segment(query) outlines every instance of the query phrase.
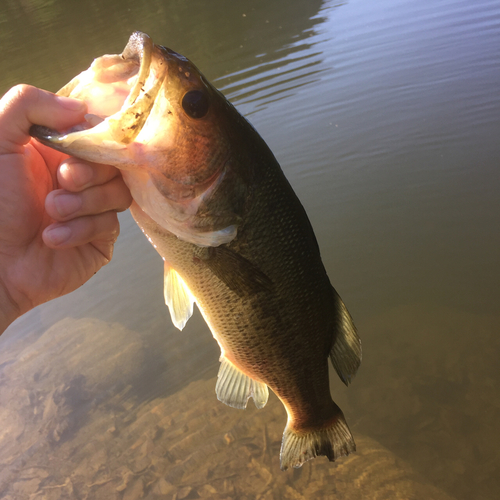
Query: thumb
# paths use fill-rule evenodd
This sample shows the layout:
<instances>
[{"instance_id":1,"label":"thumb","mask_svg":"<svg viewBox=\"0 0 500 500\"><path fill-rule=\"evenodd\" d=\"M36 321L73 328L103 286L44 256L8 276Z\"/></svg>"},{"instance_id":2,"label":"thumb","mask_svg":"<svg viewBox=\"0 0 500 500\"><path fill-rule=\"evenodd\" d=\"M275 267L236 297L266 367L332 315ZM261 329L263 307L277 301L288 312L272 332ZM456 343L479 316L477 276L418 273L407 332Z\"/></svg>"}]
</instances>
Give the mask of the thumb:
<instances>
[{"instance_id":1,"label":"thumb","mask_svg":"<svg viewBox=\"0 0 500 500\"><path fill-rule=\"evenodd\" d=\"M62 130L84 120L84 116L86 112L86 104L82 101L71 98L56 95L32 86L22 84L11 88L0 100L0 153L18 153L22 147L30 141L29 130L32 124L43 125L56 130Z\"/></svg>"}]
</instances>

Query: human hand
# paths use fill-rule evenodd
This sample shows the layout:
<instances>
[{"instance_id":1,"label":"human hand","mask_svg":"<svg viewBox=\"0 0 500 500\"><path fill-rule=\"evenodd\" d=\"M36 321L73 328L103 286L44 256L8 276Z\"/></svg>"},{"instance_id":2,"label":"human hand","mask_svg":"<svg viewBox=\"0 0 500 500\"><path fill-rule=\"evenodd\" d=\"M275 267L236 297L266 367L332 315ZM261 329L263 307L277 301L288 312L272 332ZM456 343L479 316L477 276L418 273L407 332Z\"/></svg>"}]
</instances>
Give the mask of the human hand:
<instances>
[{"instance_id":1,"label":"human hand","mask_svg":"<svg viewBox=\"0 0 500 500\"><path fill-rule=\"evenodd\" d=\"M49 300L71 292L83 284L111 259L114 245L119 233L118 212L128 208L132 200L130 193L117 169L110 166L93 164L72 158L44 146L29 136L29 127L36 123L61 131L83 121L86 110L84 102L55 95L30 86L21 85L9 90L0 101L0 334L15 319L32 308Z\"/></svg>"}]
</instances>

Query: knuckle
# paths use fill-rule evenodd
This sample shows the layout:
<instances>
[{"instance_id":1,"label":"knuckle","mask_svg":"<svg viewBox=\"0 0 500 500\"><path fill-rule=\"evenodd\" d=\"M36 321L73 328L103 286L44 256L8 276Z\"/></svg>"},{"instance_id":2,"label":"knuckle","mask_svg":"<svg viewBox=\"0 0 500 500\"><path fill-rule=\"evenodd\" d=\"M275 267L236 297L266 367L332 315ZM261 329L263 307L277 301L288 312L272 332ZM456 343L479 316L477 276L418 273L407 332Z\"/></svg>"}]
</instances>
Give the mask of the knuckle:
<instances>
[{"instance_id":1,"label":"knuckle","mask_svg":"<svg viewBox=\"0 0 500 500\"><path fill-rule=\"evenodd\" d=\"M33 96L35 88L29 85L25 84L18 84L7 91L0 100L0 112L3 113L13 109L21 106L25 103L33 102L34 97Z\"/></svg>"},{"instance_id":2,"label":"knuckle","mask_svg":"<svg viewBox=\"0 0 500 500\"><path fill-rule=\"evenodd\" d=\"M26 84L18 84L10 89L6 94L7 100L12 102L19 101L25 101L35 102L39 100L39 89L30 85Z\"/></svg>"}]
</instances>

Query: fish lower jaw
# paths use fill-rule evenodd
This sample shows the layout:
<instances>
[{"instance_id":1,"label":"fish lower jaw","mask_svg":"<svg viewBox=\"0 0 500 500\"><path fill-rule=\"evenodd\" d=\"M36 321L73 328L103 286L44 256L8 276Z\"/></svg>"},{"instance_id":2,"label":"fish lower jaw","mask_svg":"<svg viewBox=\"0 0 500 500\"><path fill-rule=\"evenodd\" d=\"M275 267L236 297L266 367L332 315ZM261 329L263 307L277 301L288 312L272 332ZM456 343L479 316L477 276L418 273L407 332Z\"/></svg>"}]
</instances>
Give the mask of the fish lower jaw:
<instances>
[{"instance_id":1,"label":"fish lower jaw","mask_svg":"<svg viewBox=\"0 0 500 500\"><path fill-rule=\"evenodd\" d=\"M44 144L67 154L81 159L98 163L109 164L116 166L121 169L134 168L136 161L135 156L137 153L134 148L113 139L105 120L95 127L91 128L85 128L75 131L69 130L64 133L60 133L42 126L35 125L31 127L30 134Z\"/></svg>"}]
</instances>

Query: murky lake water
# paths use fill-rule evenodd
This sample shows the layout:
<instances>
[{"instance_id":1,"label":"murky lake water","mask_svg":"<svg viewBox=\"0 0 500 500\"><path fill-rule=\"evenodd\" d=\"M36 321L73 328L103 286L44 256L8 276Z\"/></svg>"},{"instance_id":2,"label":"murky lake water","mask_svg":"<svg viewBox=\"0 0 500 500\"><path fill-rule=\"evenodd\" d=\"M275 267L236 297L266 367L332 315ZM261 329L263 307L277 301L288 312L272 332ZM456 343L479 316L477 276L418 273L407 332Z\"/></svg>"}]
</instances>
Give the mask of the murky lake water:
<instances>
[{"instance_id":1,"label":"murky lake water","mask_svg":"<svg viewBox=\"0 0 500 500\"><path fill-rule=\"evenodd\" d=\"M21 81L55 91L102 53L120 53L132 32L137 29L190 58L248 117L273 150L312 220L329 276L353 315L364 344L364 361L355 382L347 390L331 376L334 398L344 410L358 444L359 453L332 466L322 457L293 472L281 473L278 466L279 440L286 416L276 400L263 410L229 410L215 398L214 381L218 368L218 347L197 312L181 334L172 325L162 296L163 269L161 260L127 213L121 216L122 230L113 261L79 291L32 311L9 328L0 340L0 498L105 498L366 498L424 498L497 499L500 493L498 444L500 440L500 285L500 140L500 4L492 0L299 2L161 1L140 2L24 0L6 2L0 13L1 66L0 92Z\"/></svg>"}]
</instances>

